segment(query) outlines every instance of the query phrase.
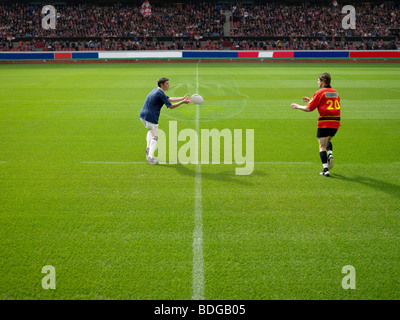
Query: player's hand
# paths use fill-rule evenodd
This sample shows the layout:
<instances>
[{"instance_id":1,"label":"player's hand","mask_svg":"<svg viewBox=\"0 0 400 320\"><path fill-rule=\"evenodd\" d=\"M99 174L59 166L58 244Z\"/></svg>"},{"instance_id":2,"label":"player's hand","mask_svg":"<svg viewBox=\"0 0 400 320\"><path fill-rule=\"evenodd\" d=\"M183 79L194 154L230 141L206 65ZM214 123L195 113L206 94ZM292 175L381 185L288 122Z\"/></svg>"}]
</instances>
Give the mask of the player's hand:
<instances>
[{"instance_id":1,"label":"player's hand","mask_svg":"<svg viewBox=\"0 0 400 320\"><path fill-rule=\"evenodd\" d=\"M299 105L296 103L292 103L291 105L292 109L298 109Z\"/></svg>"},{"instance_id":2,"label":"player's hand","mask_svg":"<svg viewBox=\"0 0 400 320\"><path fill-rule=\"evenodd\" d=\"M185 94L185 98L183 100L184 103L187 104L191 103L192 101L191 97L190 97L186 95Z\"/></svg>"},{"instance_id":3,"label":"player's hand","mask_svg":"<svg viewBox=\"0 0 400 320\"><path fill-rule=\"evenodd\" d=\"M309 97L303 96L302 98L303 102L307 102L308 103L311 99Z\"/></svg>"}]
</instances>

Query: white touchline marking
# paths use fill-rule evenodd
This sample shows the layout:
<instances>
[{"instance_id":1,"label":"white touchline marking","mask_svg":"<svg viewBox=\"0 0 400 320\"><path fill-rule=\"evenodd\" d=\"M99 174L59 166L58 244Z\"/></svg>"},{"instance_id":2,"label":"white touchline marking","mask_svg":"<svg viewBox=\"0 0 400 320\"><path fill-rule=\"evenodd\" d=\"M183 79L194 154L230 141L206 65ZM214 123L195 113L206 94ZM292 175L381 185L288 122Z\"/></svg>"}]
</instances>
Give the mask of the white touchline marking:
<instances>
[{"instance_id":1,"label":"white touchline marking","mask_svg":"<svg viewBox=\"0 0 400 320\"><path fill-rule=\"evenodd\" d=\"M194 220L193 243L193 285L192 300L204 300L204 270L203 247L203 237L202 214L202 199L201 176L201 168L199 148L200 148L200 142L198 142L197 154L196 157L197 161L195 175L195 213ZM196 117L195 124L197 135L200 131L199 121L200 119L200 106L196 104ZM198 62L196 65L196 92L198 95L199 85Z\"/></svg>"},{"instance_id":2,"label":"white touchline marking","mask_svg":"<svg viewBox=\"0 0 400 320\"><path fill-rule=\"evenodd\" d=\"M295 164L293 165L302 164L315 164L315 162L294 162L278 161L273 162L275 161L262 161L260 162L254 162L254 164Z\"/></svg>"},{"instance_id":3,"label":"white touchline marking","mask_svg":"<svg viewBox=\"0 0 400 320\"><path fill-rule=\"evenodd\" d=\"M148 165L146 161L133 161L129 162L119 161L83 161L80 163L87 164L144 164ZM315 162L283 162L285 161L279 162L274 162L263 161L259 162L254 162L254 164L291 164L295 165L300 164L315 164ZM198 163L194 165L198 166L202 164L213 164L209 162L205 163L198 161ZM164 161L160 160L158 164L171 164L167 161ZM235 165L233 164L226 164L222 162L223 163L219 163L219 165ZM201 168L199 168L200 177L201 179ZM0 162L1 163L7 163L5 160L4 162ZM196 113L199 112L196 109ZM196 107L199 108L199 106ZM252 162L247 162L250 163ZM172 163L175 164L177 163Z\"/></svg>"},{"instance_id":4,"label":"white touchline marking","mask_svg":"<svg viewBox=\"0 0 400 320\"><path fill-rule=\"evenodd\" d=\"M83 161L80 163L89 164L146 164L148 163L144 161L142 162L130 162L112 161Z\"/></svg>"}]
</instances>

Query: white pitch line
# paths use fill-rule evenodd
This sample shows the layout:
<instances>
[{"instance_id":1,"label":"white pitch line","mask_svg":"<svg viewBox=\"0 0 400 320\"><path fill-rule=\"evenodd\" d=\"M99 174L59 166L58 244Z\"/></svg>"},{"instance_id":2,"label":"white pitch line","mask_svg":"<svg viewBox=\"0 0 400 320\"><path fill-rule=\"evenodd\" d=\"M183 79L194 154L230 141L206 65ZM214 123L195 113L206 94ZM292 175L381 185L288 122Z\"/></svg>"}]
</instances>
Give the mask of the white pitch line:
<instances>
[{"instance_id":1,"label":"white pitch line","mask_svg":"<svg viewBox=\"0 0 400 320\"><path fill-rule=\"evenodd\" d=\"M259 162L254 162L254 164L295 164L293 165L302 164L315 164L315 162L295 162L275 161L276 162L272 161L266 161L262 162L263 161Z\"/></svg>"},{"instance_id":2,"label":"white pitch line","mask_svg":"<svg viewBox=\"0 0 400 320\"><path fill-rule=\"evenodd\" d=\"M147 162L146 161L138 162L128 162L114 161L116 162L110 161L83 161L80 163L89 164L147 164Z\"/></svg>"},{"instance_id":3,"label":"white pitch line","mask_svg":"<svg viewBox=\"0 0 400 320\"><path fill-rule=\"evenodd\" d=\"M195 213L194 220L193 243L193 285L192 300L204 300L204 270L203 247L203 235L202 212L202 198L200 154L198 151L200 147L200 143L198 140L198 145L196 158L198 162L196 165L195 178ZM195 125L197 134L199 135L200 129L199 121L200 119L200 106L196 104L196 118ZM199 81L198 62L196 68L196 93L198 93L199 87Z\"/></svg>"},{"instance_id":4,"label":"white pitch line","mask_svg":"<svg viewBox=\"0 0 400 320\"><path fill-rule=\"evenodd\" d=\"M87 164L124 164L122 165L129 164L147 164L147 162L145 161L133 161L129 162L119 161L83 161L80 163ZM301 165L308 164L315 164L315 162L279 162L269 161L271 162L265 161L261 161L259 162L248 162L246 163L253 164L281 164L296 165L303 164ZM199 161L194 165L198 166L202 164L214 164L211 162L207 162L203 163ZM219 166L220 165L240 165L242 164L228 163L223 163L218 163ZM170 164L170 162L166 161L159 160L159 164ZM201 168L195 170L199 170L200 176L201 174ZM2 162L0 160L0 163L7 163L6 161ZM171 164L176 164L175 162ZM398 164L398 162L396 163L394 164ZM197 108L199 108L198 105ZM197 109L196 112L197 114Z\"/></svg>"},{"instance_id":5,"label":"white pitch line","mask_svg":"<svg viewBox=\"0 0 400 320\"><path fill-rule=\"evenodd\" d=\"M147 165L147 161L125 162L114 162L106 161L108 162L102 161L85 161L81 164L120 164L122 165L135 164ZM317 162L269 162L266 161L262 162L254 162L254 164L262 164L273 165L277 164L288 165L315 165ZM391 163L375 164L375 166L400 165L400 162L389 162ZM357 164L345 163L341 163L340 166L365 166L365 164ZM202 164L205 165L214 163L203 163L199 162L198 164L187 164L190 165L194 165L198 166ZM213 165L217 165L242 165L233 163L229 164L222 163ZM170 163L166 161L159 161L159 164L162 165L164 164L169 165ZM9 163L6 161L0 161L0 165L1 164ZM201 167L198 172L201 174ZM176 162L170 164L176 165ZM252 162L247 162L250 164Z\"/></svg>"}]
</instances>

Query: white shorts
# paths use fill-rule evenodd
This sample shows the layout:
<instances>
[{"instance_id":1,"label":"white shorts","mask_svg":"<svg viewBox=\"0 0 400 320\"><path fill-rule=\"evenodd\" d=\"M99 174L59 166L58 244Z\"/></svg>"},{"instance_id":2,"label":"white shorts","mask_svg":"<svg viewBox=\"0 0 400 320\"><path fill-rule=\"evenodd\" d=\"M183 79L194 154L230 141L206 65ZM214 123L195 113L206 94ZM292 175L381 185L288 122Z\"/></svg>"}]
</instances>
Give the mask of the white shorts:
<instances>
[{"instance_id":1,"label":"white shorts","mask_svg":"<svg viewBox=\"0 0 400 320\"><path fill-rule=\"evenodd\" d=\"M158 124L155 124L147 121L141 118L140 118L145 127L146 128L150 130L154 129L158 129Z\"/></svg>"}]
</instances>

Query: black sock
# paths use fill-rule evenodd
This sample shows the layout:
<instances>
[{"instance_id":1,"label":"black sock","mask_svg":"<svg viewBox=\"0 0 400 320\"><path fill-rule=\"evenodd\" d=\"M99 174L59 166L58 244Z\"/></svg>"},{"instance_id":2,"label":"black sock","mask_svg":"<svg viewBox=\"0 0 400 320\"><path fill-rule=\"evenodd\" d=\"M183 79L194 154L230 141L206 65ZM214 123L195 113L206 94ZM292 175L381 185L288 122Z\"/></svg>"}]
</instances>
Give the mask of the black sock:
<instances>
[{"instance_id":1,"label":"black sock","mask_svg":"<svg viewBox=\"0 0 400 320\"><path fill-rule=\"evenodd\" d=\"M327 152L325 151L323 151L319 153L320 155L321 161L323 165L324 169L324 171L328 171L327 156Z\"/></svg>"},{"instance_id":2,"label":"black sock","mask_svg":"<svg viewBox=\"0 0 400 320\"><path fill-rule=\"evenodd\" d=\"M328 157L334 156L332 154L332 151L333 147L331 142L328 142L327 147L327 151Z\"/></svg>"}]
</instances>

